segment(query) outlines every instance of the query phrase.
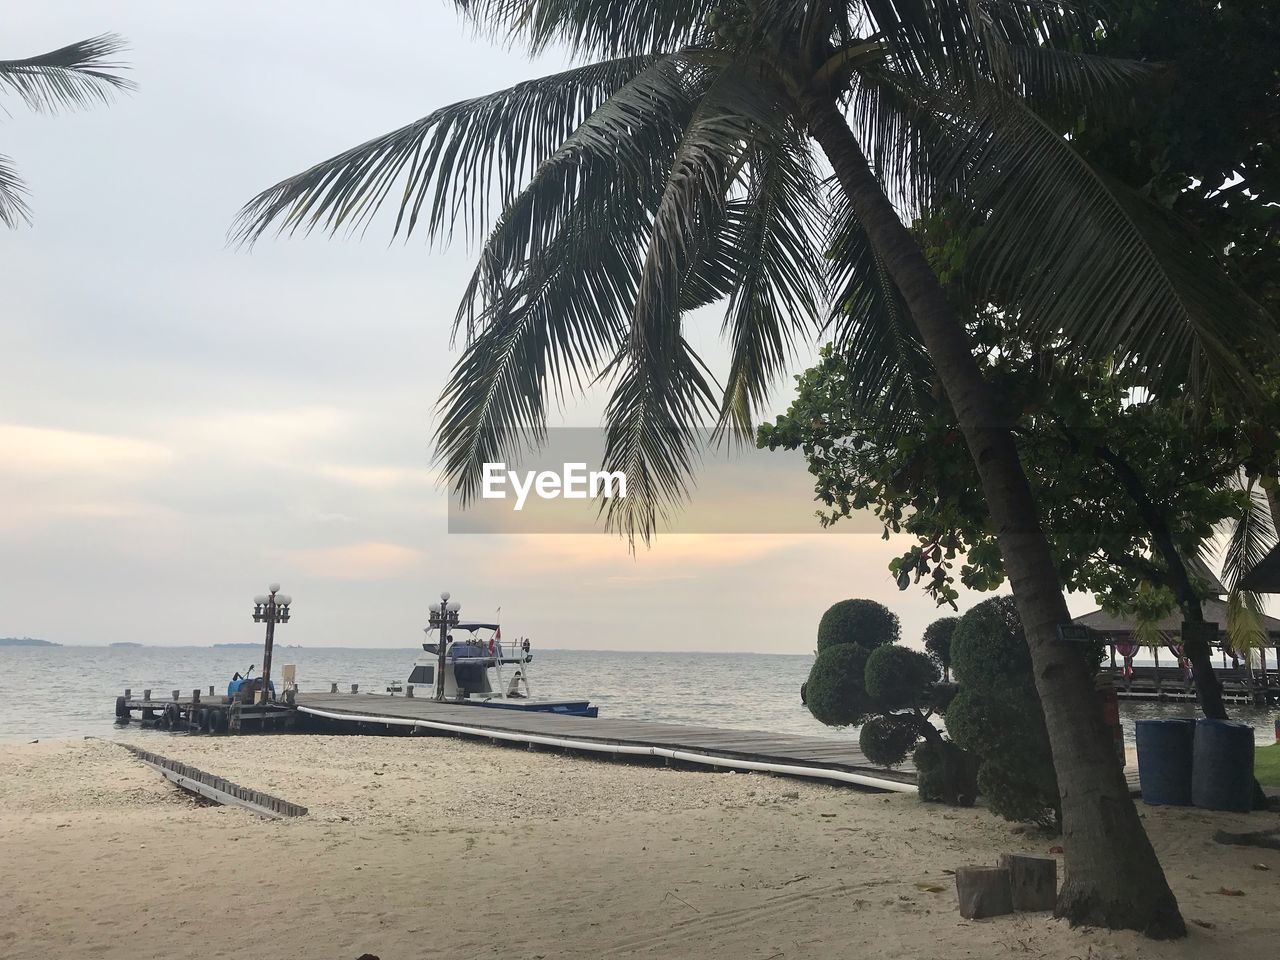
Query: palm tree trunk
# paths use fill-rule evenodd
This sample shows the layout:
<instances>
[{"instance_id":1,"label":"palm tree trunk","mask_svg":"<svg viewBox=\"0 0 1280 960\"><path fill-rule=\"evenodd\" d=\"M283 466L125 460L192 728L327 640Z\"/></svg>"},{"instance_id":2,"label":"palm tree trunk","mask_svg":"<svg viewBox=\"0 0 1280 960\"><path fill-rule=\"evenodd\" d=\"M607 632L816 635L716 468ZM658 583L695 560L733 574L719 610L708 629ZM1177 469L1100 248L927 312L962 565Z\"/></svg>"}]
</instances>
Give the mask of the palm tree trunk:
<instances>
[{"instance_id":1,"label":"palm tree trunk","mask_svg":"<svg viewBox=\"0 0 1280 960\"><path fill-rule=\"evenodd\" d=\"M1057 641L1057 626L1071 621L1052 559L1009 427L974 357L969 340L933 270L888 199L833 97L818 95L805 98L799 106L810 133L823 150L872 245L904 297L959 422L980 477L1031 654L1036 685L1043 705L1061 797L1066 874L1055 912L1075 924L1140 930L1154 938L1180 937L1187 933L1176 901L1139 818L1104 723L1085 661L1078 647Z\"/></svg>"}]
</instances>

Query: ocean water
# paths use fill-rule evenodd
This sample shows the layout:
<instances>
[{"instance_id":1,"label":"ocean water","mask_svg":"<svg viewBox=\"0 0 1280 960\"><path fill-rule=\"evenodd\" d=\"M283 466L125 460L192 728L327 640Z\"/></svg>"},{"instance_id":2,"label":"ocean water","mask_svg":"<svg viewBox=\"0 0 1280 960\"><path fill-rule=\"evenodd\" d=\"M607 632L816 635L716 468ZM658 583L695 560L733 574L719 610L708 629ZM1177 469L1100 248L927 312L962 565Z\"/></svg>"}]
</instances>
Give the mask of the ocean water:
<instances>
[{"instance_id":1,"label":"ocean water","mask_svg":"<svg viewBox=\"0 0 1280 960\"><path fill-rule=\"evenodd\" d=\"M792 655L535 650L529 678L534 696L587 698L599 705L602 716L658 720L743 729L761 729L839 739L855 735L817 723L799 701L799 689L812 664L812 654ZM114 701L127 687L136 693L150 687L156 697L215 685L221 693L232 674L260 661L258 648L158 647L126 648L65 646L61 647L0 647L0 742L87 735L112 737L155 736L134 724L118 728L114 723ZM356 682L362 691L383 691L389 682L405 680L417 651L411 648L380 649L283 647L275 649L273 674L278 683L280 664L295 663L300 689L326 692L334 681L344 690ZM1122 703L1126 739L1132 739L1134 718L1196 716L1194 703ZM1259 744L1274 740L1271 711L1236 706L1231 715L1254 725Z\"/></svg>"}]
</instances>

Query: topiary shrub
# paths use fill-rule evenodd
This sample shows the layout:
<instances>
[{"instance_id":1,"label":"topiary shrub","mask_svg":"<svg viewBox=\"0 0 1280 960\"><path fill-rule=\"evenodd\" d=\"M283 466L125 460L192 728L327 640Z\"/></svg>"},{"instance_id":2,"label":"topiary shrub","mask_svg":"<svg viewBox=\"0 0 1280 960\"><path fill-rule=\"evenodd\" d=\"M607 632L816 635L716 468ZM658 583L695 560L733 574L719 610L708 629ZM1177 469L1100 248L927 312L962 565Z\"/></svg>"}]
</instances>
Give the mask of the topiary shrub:
<instances>
[{"instance_id":1,"label":"topiary shrub","mask_svg":"<svg viewBox=\"0 0 1280 960\"><path fill-rule=\"evenodd\" d=\"M900 632L896 616L873 601L846 601L830 609L822 622L827 631L825 645L820 637L818 653L801 697L817 720L832 726L862 725L858 745L871 763L888 767L904 762L922 737L941 753L953 748L931 721L940 701L945 703L955 691L938 683L939 670L926 655L895 644ZM955 780L951 766L942 765L939 784L930 788L929 796L955 803L965 796L971 801L975 789Z\"/></svg>"},{"instance_id":2,"label":"topiary shrub","mask_svg":"<svg viewBox=\"0 0 1280 960\"><path fill-rule=\"evenodd\" d=\"M921 735L915 716L908 715L885 714L869 718L859 731L859 747L868 760L878 766L891 767L902 763L912 751Z\"/></svg>"},{"instance_id":3,"label":"topiary shrub","mask_svg":"<svg viewBox=\"0 0 1280 960\"><path fill-rule=\"evenodd\" d=\"M824 724L838 727L861 724L876 707L865 690L864 675L870 651L856 644L840 644L820 651L813 664L802 694L804 702L814 717Z\"/></svg>"},{"instance_id":4,"label":"topiary shrub","mask_svg":"<svg viewBox=\"0 0 1280 960\"><path fill-rule=\"evenodd\" d=\"M1043 714L1033 679L1030 656L1012 597L999 597L981 603L963 616L951 637L951 663L960 689L946 710L946 726L954 742L974 756L978 764L977 786L993 811L1010 820L1055 823L1060 821L1060 802Z\"/></svg>"},{"instance_id":5,"label":"topiary shrub","mask_svg":"<svg viewBox=\"0 0 1280 960\"><path fill-rule=\"evenodd\" d=\"M927 706L927 695L931 685L939 681L939 673L933 662L922 653L897 645L887 645L876 648L867 659L865 674L866 691L883 710L893 711Z\"/></svg>"},{"instance_id":6,"label":"topiary shrub","mask_svg":"<svg viewBox=\"0 0 1280 960\"><path fill-rule=\"evenodd\" d=\"M829 647L844 644L856 644L870 650L882 645L897 643L900 638L900 628L898 618L884 605L868 599L851 599L836 603L825 612L818 626L817 648L820 653Z\"/></svg>"},{"instance_id":7,"label":"topiary shrub","mask_svg":"<svg viewBox=\"0 0 1280 960\"><path fill-rule=\"evenodd\" d=\"M935 802L947 802L962 806L972 805L978 793L978 762L976 757L964 750L951 740L944 739L939 742L924 741L916 747L913 758L917 773L918 794L923 800Z\"/></svg>"},{"instance_id":8,"label":"topiary shrub","mask_svg":"<svg viewBox=\"0 0 1280 960\"><path fill-rule=\"evenodd\" d=\"M950 648L952 635L961 617L943 617L931 623L925 630L923 636L923 644L927 654L941 670L945 682L950 680L951 657Z\"/></svg>"}]
</instances>

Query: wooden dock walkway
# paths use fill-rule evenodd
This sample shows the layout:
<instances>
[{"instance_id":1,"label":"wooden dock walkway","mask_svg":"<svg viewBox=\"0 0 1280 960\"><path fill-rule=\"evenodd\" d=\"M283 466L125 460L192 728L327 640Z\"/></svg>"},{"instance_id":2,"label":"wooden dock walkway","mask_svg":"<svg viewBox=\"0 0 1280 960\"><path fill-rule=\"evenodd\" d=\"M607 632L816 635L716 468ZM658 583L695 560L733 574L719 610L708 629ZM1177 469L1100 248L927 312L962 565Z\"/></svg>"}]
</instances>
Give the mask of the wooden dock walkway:
<instances>
[{"instance_id":1,"label":"wooden dock walkway","mask_svg":"<svg viewBox=\"0 0 1280 960\"><path fill-rule=\"evenodd\" d=\"M383 695L297 692L295 702L297 713L352 728L398 727L594 753L615 757L648 756L698 765L747 771L768 771L889 791L914 792L916 776L910 761L892 770L872 765L852 740L836 740L762 731L737 730L631 719L587 718L438 702L423 698Z\"/></svg>"}]
</instances>

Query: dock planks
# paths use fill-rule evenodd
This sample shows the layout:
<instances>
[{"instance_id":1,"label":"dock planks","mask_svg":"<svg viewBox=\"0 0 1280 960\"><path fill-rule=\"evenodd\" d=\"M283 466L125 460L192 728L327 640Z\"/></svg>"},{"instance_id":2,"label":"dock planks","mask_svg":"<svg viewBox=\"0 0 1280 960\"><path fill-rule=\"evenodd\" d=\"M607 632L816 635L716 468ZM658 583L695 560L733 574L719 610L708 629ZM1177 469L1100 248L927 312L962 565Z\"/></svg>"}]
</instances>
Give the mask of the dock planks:
<instances>
[{"instance_id":1,"label":"dock planks","mask_svg":"<svg viewBox=\"0 0 1280 960\"><path fill-rule=\"evenodd\" d=\"M910 761L892 770L872 765L854 743L764 731L737 730L619 718L587 718L436 702L428 699L375 695L298 692L295 704L297 712L340 722L407 726L436 731L587 750L604 754L650 755L700 765L743 770L759 770L762 765L779 766L790 775L854 784L875 789L914 792L915 772Z\"/></svg>"}]
</instances>

